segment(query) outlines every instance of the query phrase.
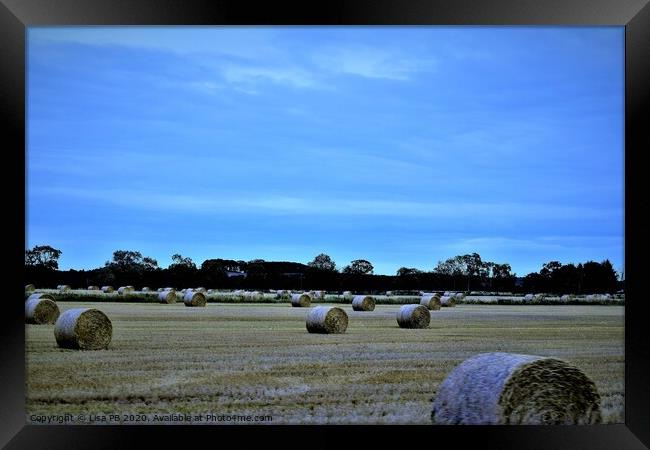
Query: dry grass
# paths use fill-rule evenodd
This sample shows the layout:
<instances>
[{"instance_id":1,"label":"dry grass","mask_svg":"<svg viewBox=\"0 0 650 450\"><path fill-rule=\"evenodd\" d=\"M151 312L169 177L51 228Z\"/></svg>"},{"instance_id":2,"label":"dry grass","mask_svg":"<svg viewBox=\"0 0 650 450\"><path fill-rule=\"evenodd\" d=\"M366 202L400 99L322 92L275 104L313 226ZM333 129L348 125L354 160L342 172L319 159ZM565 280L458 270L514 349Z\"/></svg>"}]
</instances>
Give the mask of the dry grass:
<instances>
[{"instance_id":1,"label":"dry grass","mask_svg":"<svg viewBox=\"0 0 650 450\"><path fill-rule=\"evenodd\" d=\"M478 353L498 351L559 357L581 368L596 384L602 398L601 406L604 423L623 423L624 348L623 307L611 306L461 305L432 313L430 328L418 330L401 330L394 319L399 306L379 304L373 313L354 312L349 304L342 307L350 317L346 333L333 335L309 334L305 329L306 308L293 308L288 304L209 304L204 308L187 308L181 303L169 305L116 303L67 302L59 305L62 311L78 307L98 307L112 319L113 337L108 350L82 352L59 349L54 341L52 325L26 325L27 377L27 418L30 414L137 413L148 415L166 413L271 414L275 423L430 423L432 400L440 383L457 364Z\"/></svg>"}]
</instances>

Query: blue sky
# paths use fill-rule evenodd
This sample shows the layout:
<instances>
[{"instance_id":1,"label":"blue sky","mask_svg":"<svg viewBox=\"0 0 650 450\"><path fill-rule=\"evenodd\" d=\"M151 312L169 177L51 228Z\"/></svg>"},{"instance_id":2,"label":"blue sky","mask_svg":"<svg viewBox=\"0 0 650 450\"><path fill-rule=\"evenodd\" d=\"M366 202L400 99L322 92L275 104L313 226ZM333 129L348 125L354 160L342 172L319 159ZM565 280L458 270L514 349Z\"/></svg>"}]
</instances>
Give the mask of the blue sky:
<instances>
[{"instance_id":1,"label":"blue sky","mask_svg":"<svg viewBox=\"0 0 650 450\"><path fill-rule=\"evenodd\" d=\"M28 91L26 247L49 244L62 250L60 269L101 267L116 249L138 250L166 267L177 252L199 263L209 258L261 259L307 262L320 252L328 253L340 267L359 257L373 262L375 273L392 274L401 266L430 270L442 259L476 251L486 260L509 264L520 277L553 259L565 263L610 259L617 270L623 269L624 229L624 27L101 27L29 28L28 33Z\"/></svg>"}]
</instances>

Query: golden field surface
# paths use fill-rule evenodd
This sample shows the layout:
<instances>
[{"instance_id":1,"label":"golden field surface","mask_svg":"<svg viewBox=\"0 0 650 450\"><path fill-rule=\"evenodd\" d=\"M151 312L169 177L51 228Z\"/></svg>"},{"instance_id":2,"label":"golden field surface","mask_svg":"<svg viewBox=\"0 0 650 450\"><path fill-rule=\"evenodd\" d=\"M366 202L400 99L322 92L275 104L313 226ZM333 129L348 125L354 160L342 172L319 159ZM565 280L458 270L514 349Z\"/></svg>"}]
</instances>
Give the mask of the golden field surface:
<instances>
[{"instance_id":1,"label":"golden field surface","mask_svg":"<svg viewBox=\"0 0 650 450\"><path fill-rule=\"evenodd\" d=\"M478 353L498 351L557 357L577 365L595 382L601 396L601 407L604 423L624 422L624 306L504 305L464 304L431 312L431 323L428 329L399 329L395 317L400 305L378 305L373 312L353 312L350 305L340 305L350 317L346 334L324 335L306 333L305 320L308 308L293 308L287 303L265 304L210 304L201 308L186 307L182 302L174 304L99 302L59 302L61 313L70 308L87 307L100 309L112 320L113 337L108 350L79 351L59 349L54 338L53 325L26 325L27 421L35 424L50 416L68 415L65 423L188 423L243 423L231 416L253 416L254 423L361 424L430 424L431 405L439 384L457 364ZM182 414L182 422L169 414Z\"/></svg>"}]
</instances>

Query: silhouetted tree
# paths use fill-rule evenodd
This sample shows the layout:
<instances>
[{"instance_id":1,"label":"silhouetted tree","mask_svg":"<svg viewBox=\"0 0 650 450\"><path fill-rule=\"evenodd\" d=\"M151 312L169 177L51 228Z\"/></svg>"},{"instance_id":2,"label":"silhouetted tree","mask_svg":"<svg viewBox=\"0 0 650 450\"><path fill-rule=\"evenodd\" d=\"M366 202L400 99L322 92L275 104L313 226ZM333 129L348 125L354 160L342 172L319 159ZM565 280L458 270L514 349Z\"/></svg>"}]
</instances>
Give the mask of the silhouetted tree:
<instances>
[{"instance_id":1,"label":"silhouetted tree","mask_svg":"<svg viewBox=\"0 0 650 450\"><path fill-rule=\"evenodd\" d=\"M328 271L336 271L336 265L329 255L322 253L315 257L312 261L308 263L308 266L319 270Z\"/></svg>"},{"instance_id":2,"label":"silhouetted tree","mask_svg":"<svg viewBox=\"0 0 650 450\"><path fill-rule=\"evenodd\" d=\"M50 270L58 270L58 260L62 253L63 252L48 245L44 245L42 246L36 246L29 250L25 250L25 265L27 266L38 267Z\"/></svg>"}]
</instances>

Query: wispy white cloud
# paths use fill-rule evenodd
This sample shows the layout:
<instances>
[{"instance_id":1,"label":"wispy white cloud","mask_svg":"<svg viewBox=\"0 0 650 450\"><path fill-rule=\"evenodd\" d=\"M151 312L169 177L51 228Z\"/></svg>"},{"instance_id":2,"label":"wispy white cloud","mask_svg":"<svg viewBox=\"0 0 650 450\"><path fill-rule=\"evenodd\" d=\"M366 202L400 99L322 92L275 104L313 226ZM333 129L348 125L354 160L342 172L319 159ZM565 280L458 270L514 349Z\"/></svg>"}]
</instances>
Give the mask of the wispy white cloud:
<instances>
[{"instance_id":1,"label":"wispy white cloud","mask_svg":"<svg viewBox=\"0 0 650 450\"><path fill-rule=\"evenodd\" d=\"M98 189L76 189L53 187L41 187L31 191L32 196L40 194L81 198L103 201L120 206L133 208L215 215L230 212L234 213L299 214L341 216L392 216L416 218L435 218L443 220L460 220L492 215L497 211L502 221L509 218L530 219L542 217L546 220L551 219L592 219L609 217L613 212L611 208L593 208L538 204L510 203L471 203L406 201L365 198L306 197L275 195L259 196L243 194L237 195L228 195L215 192L209 194L195 195L176 193L162 193L158 190ZM556 245L547 242L539 245Z\"/></svg>"},{"instance_id":2,"label":"wispy white cloud","mask_svg":"<svg viewBox=\"0 0 650 450\"><path fill-rule=\"evenodd\" d=\"M397 52L386 49L364 45L360 46L336 47L331 47L323 49L314 56L314 62L323 69L333 73L353 75L368 78L398 80L402 81L411 79L416 73L425 70L429 70L435 66L435 62L431 57L425 58L416 58L403 52Z\"/></svg>"},{"instance_id":3,"label":"wispy white cloud","mask_svg":"<svg viewBox=\"0 0 650 450\"><path fill-rule=\"evenodd\" d=\"M222 68L221 73L225 80L230 83L249 85L261 82L269 82L301 88L309 88L317 85L316 79L312 74L305 70L294 66L280 67L256 66L228 65Z\"/></svg>"}]
</instances>

